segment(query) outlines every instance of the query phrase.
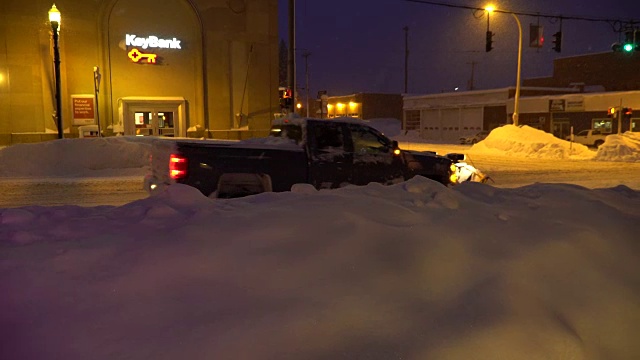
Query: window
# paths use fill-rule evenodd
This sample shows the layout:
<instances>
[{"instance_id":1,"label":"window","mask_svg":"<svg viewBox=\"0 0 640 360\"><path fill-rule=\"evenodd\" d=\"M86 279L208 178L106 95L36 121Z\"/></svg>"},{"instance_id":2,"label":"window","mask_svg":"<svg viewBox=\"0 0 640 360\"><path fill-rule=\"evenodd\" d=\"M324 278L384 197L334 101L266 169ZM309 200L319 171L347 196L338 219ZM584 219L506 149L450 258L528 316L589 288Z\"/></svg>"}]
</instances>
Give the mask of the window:
<instances>
[{"instance_id":1,"label":"window","mask_svg":"<svg viewBox=\"0 0 640 360\"><path fill-rule=\"evenodd\" d=\"M296 125L278 125L271 128L270 136L286 138L294 140L298 145L302 139L302 131L300 126Z\"/></svg>"},{"instance_id":2,"label":"window","mask_svg":"<svg viewBox=\"0 0 640 360\"><path fill-rule=\"evenodd\" d=\"M317 149L325 150L333 148L343 148L343 140L342 127L336 124L338 126L331 126L334 124L325 124L327 125L318 126L314 129L314 133L316 141Z\"/></svg>"},{"instance_id":3,"label":"window","mask_svg":"<svg viewBox=\"0 0 640 360\"><path fill-rule=\"evenodd\" d=\"M592 119L592 129L601 131L601 132L606 134L611 133L612 129L612 120L608 118L606 119Z\"/></svg>"},{"instance_id":4,"label":"window","mask_svg":"<svg viewBox=\"0 0 640 360\"><path fill-rule=\"evenodd\" d=\"M405 113L405 129L403 130L418 130L420 127L420 110L406 110Z\"/></svg>"},{"instance_id":5,"label":"window","mask_svg":"<svg viewBox=\"0 0 640 360\"><path fill-rule=\"evenodd\" d=\"M390 145L389 140L375 133L370 129L358 125L350 124L349 127L351 131L354 149L354 152L358 154L385 153L389 153Z\"/></svg>"}]
</instances>

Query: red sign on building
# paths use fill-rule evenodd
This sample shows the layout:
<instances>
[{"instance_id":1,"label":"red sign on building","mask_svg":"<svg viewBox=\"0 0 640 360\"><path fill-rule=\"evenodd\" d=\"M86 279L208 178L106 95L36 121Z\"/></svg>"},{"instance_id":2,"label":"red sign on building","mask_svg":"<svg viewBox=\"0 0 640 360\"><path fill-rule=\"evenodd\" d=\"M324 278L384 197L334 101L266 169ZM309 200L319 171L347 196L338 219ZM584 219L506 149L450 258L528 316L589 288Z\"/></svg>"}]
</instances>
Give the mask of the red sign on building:
<instances>
[{"instance_id":1,"label":"red sign on building","mask_svg":"<svg viewBox=\"0 0 640 360\"><path fill-rule=\"evenodd\" d=\"M85 125L94 124L95 120L95 104L93 95L72 95L72 103L73 125Z\"/></svg>"}]
</instances>

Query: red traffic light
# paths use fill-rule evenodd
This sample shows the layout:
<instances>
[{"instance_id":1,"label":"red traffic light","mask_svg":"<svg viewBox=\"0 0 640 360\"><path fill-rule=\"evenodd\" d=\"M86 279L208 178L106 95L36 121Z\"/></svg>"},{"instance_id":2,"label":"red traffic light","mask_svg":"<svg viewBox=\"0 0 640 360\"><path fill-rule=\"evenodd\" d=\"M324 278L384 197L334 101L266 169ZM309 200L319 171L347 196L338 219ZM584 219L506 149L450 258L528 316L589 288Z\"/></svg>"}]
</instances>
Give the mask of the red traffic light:
<instances>
[{"instance_id":1,"label":"red traffic light","mask_svg":"<svg viewBox=\"0 0 640 360\"><path fill-rule=\"evenodd\" d=\"M631 115L632 115L632 108L623 108L622 111L623 114L628 116Z\"/></svg>"}]
</instances>

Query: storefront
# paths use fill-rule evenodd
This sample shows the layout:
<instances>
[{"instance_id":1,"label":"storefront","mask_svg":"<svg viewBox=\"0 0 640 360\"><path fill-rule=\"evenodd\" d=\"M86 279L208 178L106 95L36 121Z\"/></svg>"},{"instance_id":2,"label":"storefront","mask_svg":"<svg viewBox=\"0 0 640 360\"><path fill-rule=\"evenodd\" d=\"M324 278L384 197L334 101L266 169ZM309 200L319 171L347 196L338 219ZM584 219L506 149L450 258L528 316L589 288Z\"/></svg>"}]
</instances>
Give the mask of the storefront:
<instances>
[{"instance_id":1,"label":"storefront","mask_svg":"<svg viewBox=\"0 0 640 360\"><path fill-rule=\"evenodd\" d=\"M79 126L100 125L103 135L179 136L240 138L263 133L270 127L271 115L278 109L278 67L277 0L235 0L203 3L190 0L105 0L101 1L61 0L55 3L61 14L59 35L61 110L64 137L77 137ZM55 76L52 30L47 19L47 12L53 5L47 1L4 0L4 11L0 16L0 42L7 45L0 48L0 145L57 139Z\"/></svg>"},{"instance_id":2,"label":"storefront","mask_svg":"<svg viewBox=\"0 0 640 360\"><path fill-rule=\"evenodd\" d=\"M563 139L571 134L590 129L597 130L605 134L630 131L636 132L640 130L640 91L626 91L620 92L585 93L550 96L526 97L520 99L520 112L519 121L520 125L526 125L549 132L556 136ZM513 110L513 100L507 104L507 110L510 114ZM613 109L613 114L609 114L609 109Z\"/></svg>"}]
</instances>

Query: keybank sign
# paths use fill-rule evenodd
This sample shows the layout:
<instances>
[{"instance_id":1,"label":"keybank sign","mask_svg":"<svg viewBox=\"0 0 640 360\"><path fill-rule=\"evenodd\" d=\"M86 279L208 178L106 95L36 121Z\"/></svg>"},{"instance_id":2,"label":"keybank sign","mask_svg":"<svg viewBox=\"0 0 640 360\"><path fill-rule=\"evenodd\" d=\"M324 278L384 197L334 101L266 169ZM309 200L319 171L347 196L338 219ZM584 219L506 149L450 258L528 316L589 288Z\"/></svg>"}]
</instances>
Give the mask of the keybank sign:
<instances>
[{"instance_id":1,"label":"keybank sign","mask_svg":"<svg viewBox=\"0 0 640 360\"><path fill-rule=\"evenodd\" d=\"M161 39L155 36L150 36L145 38L136 36L135 34L126 34L126 46L130 46L141 47L142 49L153 48L162 48L181 49L180 42L181 44L181 40L177 40L175 37L172 39Z\"/></svg>"}]
</instances>

